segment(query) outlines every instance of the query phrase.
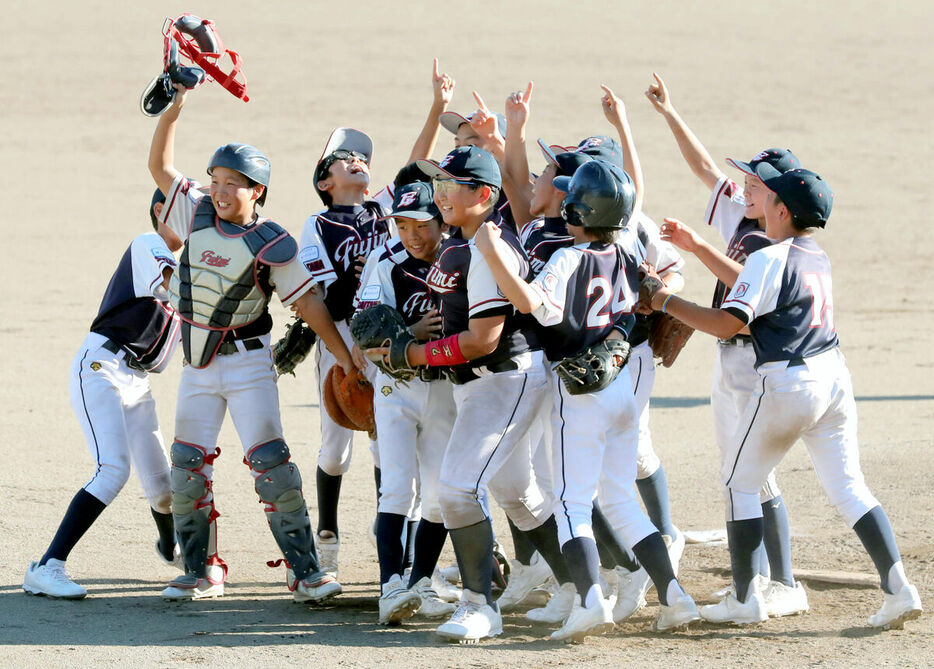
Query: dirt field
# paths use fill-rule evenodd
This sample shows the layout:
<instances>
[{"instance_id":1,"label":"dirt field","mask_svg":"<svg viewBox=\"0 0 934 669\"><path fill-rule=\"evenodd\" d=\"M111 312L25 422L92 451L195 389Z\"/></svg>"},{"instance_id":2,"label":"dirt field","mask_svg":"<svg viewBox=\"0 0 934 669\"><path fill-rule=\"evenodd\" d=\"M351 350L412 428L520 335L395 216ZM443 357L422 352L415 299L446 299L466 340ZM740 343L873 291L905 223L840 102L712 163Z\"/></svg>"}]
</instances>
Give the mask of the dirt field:
<instances>
[{"instance_id":1,"label":"dirt field","mask_svg":"<svg viewBox=\"0 0 934 669\"><path fill-rule=\"evenodd\" d=\"M883 5L842 2L634 2L396 3L127 3L14 2L0 50L6 90L0 116L6 193L4 286L0 347L5 352L0 385L5 462L0 477L0 666L186 665L269 666L313 662L320 666L524 666L597 664L799 666L918 666L934 664L934 617L928 614L901 632L876 633L864 621L882 602L879 589L807 582L812 612L739 631L704 625L669 637L649 632L656 602L610 635L570 648L547 642L548 629L508 614L503 637L476 647L452 647L437 641L430 623L389 630L377 627L377 565L364 532L375 511L370 457L362 443L343 491L341 576L346 592L332 607L313 611L291 603L280 571L265 567L277 554L229 423L222 430L216 476L221 550L231 567L228 595L219 600L172 606L158 596L173 573L153 556L154 531L141 489L134 478L73 553L68 568L91 594L81 603L26 597L20 587L28 561L41 557L70 498L91 473L91 460L68 402L68 370L117 260L132 237L149 227L145 209L153 188L145 164L154 122L138 111L138 94L160 68L161 20L188 10L215 20L226 43L243 55L252 100L245 105L212 83L192 93L180 124L175 164L198 177L215 147L230 140L251 142L268 153L274 167L266 212L298 236L305 216L320 207L309 177L330 129L341 124L364 128L376 141L373 185L385 184L405 158L429 105L431 57L458 80L453 110L472 111L471 89L479 89L493 107L530 79L536 81L529 137L565 144L610 129L601 114L599 83L608 83L626 101L645 171L649 214L699 220L708 194L684 164L665 124L642 96L654 69L665 76L675 104L714 156L745 159L766 146L789 147L836 190L834 214L820 241L835 264L835 316L859 400L862 460L869 484L892 518L907 571L927 606L934 606L934 502L930 490L933 471L934 359L924 346L934 323L931 259L930 111L934 105L931 3L919 0ZM713 357L713 339L697 334L675 368L658 373L652 429L669 477L675 522L689 530L723 525L708 397ZM856 537L829 507L800 444L782 464L779 478L791 515L796 568L874 572ZM279 384L286 435L308 481L312 481L318 441L317 401L310 365ZM728 579L725 548L687 547L681 581L701 604ZM170 438L180 364L153 382L166 438ZM689 259L687 296L706 302L714 283L699 264ZM436 156L448 150L451 136L442 134ZM540 169L541 156L530 150L532 170Z\"/></svg>"}]
</instances>

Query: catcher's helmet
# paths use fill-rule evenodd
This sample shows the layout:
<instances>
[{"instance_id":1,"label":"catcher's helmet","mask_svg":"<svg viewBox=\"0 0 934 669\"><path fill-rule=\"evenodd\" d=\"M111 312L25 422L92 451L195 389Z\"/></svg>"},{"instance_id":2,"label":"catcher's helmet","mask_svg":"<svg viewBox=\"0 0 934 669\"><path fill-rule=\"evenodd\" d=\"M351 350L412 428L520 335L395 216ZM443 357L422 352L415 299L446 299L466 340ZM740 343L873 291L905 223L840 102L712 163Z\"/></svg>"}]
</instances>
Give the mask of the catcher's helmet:
<instances>
[{"instance_id":1,"label":"catcher's helmet","mask_svg":"<svg viewBox=\"0 0 934 669\"><path fill-rule=\"evenodd\" d=\"M220 166L239 172L251 180L266 187L256 204L263 205L267 196L270 177L270 164L268 158L256 148L250 145L239 143L229 143L217 149L211 159L207 170L208 174L212 174L214 168Z\"/></svg>"},{"instance_id":2,"label":"catcher's helmet","mask_svg":"<svg viewBox=\"0 0 934 669\"><path fill-rule=\"evenodd\" d=\"M562 205L562 217L570 224L584 227L620 229L626 226L633 212L636 198L634 185L629 175L622 169L615 165L599 160L591 160L580 166L572 177L562 176L556 177L553 182L555 187L568 193Z\"/></svg>"}]
</instances>

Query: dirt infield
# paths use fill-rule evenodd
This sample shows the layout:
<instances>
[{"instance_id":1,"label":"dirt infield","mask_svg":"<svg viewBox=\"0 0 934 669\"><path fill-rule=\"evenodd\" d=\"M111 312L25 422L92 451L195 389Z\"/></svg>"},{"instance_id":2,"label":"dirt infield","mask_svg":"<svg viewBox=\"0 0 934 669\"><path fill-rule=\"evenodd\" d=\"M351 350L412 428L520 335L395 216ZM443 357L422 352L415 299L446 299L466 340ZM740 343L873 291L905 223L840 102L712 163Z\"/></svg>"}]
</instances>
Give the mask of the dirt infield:
<instances>
[{"instance_id":1,"label":"dirt infield","mask_svg":"<svg viewBox=\"0 0 934 669\"><path fill-rule=\"evenodd\" d=\"M506 614L503 637L475 647L454 647L439 642L426 622L388 630L377 625L377 564L365 531L375 512L371 462L363 438L343 489L341 578L346 593L326 609L309 609L290 602L282 572L264 565L277 554L229 420L222 431L215 477L221 552L231 567L227 596L215 601L168 605L157 595L174 573L155 559L150 511L135 478L74 551L68 569L91 593L81 603L27 597L20 588L27 563L41 556L74 492L87 480L92 463L68 402L68 366L90 323L116 262L132 237L150 226L145 211L153 187L145 163L155 122L139 113L138 94L160 68L161 20L187 10L214 19L227 45L243 55L252 101L241 103L213 83L190 94L179 129L175 164L199 178L213 149L228 141L252 142L270 155L273 171L266 212L297 236L306 215L321 206L311 186L312 169L332 127L346 124L369 132L376 145L372 184L383 186L405 159L430 103L431 57L458 81L452 110L472 111L472 88L498 109L507 94L535 80L528 139L567 143L610 129L600 112L600 83L608 83L626 102L646 176L646 210L657 220L669 215L697 223L708 194L685 166L664 122L642 96L654 70L664 75L676 107L716 158L746 158L765 146L791 147L806 166L821 173L835 190L835 213L819 240L834 264L836 322L854 379L860 415L862 463L868 482L892 519L907 571L928 607L934 606L934 439L934 359L927 345L934 322L930 219L934 201L927 162L934 155L931 4L921 0L875 6L849 2L577 3L343 3L74 3L53 1L15 4L0 51L6 76L0 117L6 193L3 318L0 428L5 462L0 479L0 666L185 665L269 666L313 662L321 666L522 666L598 664L800 666L918 666L934 664L934 616L927 614L903 631L876 633L864 621L882 602L876 586L807 580L812 612L745 630L702 625L671 636L650 632L657 601L607 636L570 648L547 642L549 628ZM713 339L695 334L676 366L657 375L652 426L657 449L668 471L675 523L691 530L723 527L708 394L713 362ZM779 479L791 517L796 568L872 574L873 566L854 535L828 505L801 445L780 465ZM313 369L309 363L279 383L285 433L305 477L310 501L318 437ZM688 546L682 564L682 583L701 604L728 581L729 557L724 547ZM166 437L170 437L180 363L152 381ZM698 263L688 258L686 295L706 302L715 283ZM436 157L448 150L451 138L442 131ZM273 304L279 336L285 311ZM540 170L541 155L530 149L530 166ZM509 538L501 514L496 515L498 533Z\"/></svg>"}]
</instances>

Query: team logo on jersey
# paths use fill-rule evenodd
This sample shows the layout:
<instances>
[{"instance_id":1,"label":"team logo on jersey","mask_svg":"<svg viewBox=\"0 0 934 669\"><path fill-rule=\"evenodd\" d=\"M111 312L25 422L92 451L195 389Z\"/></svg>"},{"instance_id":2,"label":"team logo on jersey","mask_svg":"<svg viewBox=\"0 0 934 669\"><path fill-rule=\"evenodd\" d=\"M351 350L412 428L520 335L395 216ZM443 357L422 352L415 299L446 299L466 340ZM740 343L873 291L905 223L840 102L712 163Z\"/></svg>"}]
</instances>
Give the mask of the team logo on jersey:
<instances>
[{"instance_id":1,"label":"team logo on jersey","mask_svg":"<svg viewBox=\"0 0 934 669\"><path fill-rule=\"evenodd\" d=\"M418 196L418 191L412 191L403 194L399 200L397 206L402 207L407 206L413 204L416 200Z\"/></svg>"},{"instance_id":2,"label":"team logo on jersey","mask_svg":"<svg viewBox=\"0 0 934 669\"><path fill-rule=\"evenodd\" d=\"M216 254L210 250L205 250L201 256L201 262L214 267L226 267L229 263L230 259Z\"/></svg>"},{"instance_id":3,"label":"team logo on jersey","mask_svg":"<svg viewBox=\"0 0 934 669\"><path fill-rule=\"evenodd\" d=\"M432 307L430 296L425 292L418 292L411 295L405 302L401 311L405 316L414 317L427 313Z\"/></svg>"},{"instance_id":4,"label":"team logo on jersey","mask_svg":"<svg viewBox=\"0 0 934 669\"><path fill-rule=\"evenodd\" d=\"M335 260L342 265L345 270L349 269L357 257L362 255L366 256L378 246L385 242L388 236L384 233L368 235L365 239L356 239L352 237L348 237L342 240L335 251Z\"/></svg>"},{"instance_id":5,"label":"team logo on jersey","mask_svg":"<svg viewBox=\"0 0 934 669\"><path fill-rule=\"evenodd\" d=\"M543 284L546 290L550 292L554 291L557 286L558 280L557 276L549 272L543 277Z\"/></svg>"},{"instance_id":6,"label":"team logo on jersey","mask_svg":"<svg viewBox=\"0 0 934 669\"><path fill-rule=\"evenodd\" d=\"M101 369L101 365L99 362L95 361L90 364L90 368L94 371L98 371Z\"/></svg>"},{"instance_id":7,"label":"team logo on jersey","mask_svg":"<svg viewBox=\"0 0 934 669\"><path fill-rule=\"evenodd\" d=\"M740 298L744 296L749 288L749 284L744 282L740 282L734 286L733 293L733 298Z\"/></svg>"},{"instance_id":8,"label":"team logo on jersey","mask_svg":"<svg viewBox=\"0 0 934 669\"><path fill-rule=\"evenodd\" d=\"M444 294L452 292L456 289L461 273L458 271L450 274L442 271L437 265L432 265L425 280L431 289L439 293Z\"/></svg>"},{"instance_id":9,"label":"team logo on jersey","mask_svg":"<svg viewBox=\"0 0 934 669\"><path fill-rule=\"evenodd\" d=\"M386 385L381 388L381 394L385 396L389 396L393 391L392 392L392 387L388 385Z\"/></svg>"}]
</instances>

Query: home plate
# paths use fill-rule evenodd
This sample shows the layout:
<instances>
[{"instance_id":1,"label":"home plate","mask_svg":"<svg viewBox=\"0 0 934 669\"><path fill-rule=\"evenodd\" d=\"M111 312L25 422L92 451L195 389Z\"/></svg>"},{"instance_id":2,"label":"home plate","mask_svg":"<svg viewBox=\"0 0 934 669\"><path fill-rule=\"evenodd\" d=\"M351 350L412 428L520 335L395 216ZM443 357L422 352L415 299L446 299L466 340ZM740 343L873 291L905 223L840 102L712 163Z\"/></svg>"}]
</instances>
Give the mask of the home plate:
<instances>
[{"instance_id":1,"label":"home plate","mask_svg":"<svg viewBox=\"0 0 934 669\"><path fill-rule=\"evenodd\" d=\"M686 544L724 545L727 541L726 529L713 529L711 530L687 530L683 531Z\"/></svg>"}]
</instances>

